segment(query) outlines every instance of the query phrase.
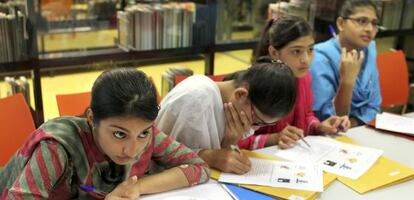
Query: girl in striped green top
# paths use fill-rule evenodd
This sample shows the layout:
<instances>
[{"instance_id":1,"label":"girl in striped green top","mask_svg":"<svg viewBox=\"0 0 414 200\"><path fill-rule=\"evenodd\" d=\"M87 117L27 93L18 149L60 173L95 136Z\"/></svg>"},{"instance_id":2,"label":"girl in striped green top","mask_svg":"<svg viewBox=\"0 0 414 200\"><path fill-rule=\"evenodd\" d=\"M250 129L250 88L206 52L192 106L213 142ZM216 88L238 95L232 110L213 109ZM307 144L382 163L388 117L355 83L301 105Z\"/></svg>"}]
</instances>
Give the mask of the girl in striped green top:
<instances>
[{"instance_id":1,"label":"girl in striped green top","mask_svg":"<svg viewBox=\"0 0 414 200\"><path fill-rule=\"evenodd\" d=\"M154 86L144 73L135 69L117 69L104 72L96 80L92 89L92 98L90 107L86 113L87 118L69 117L62 117L50 120L37 129L0 172L0 199L136 199L141 195L161 192L206 182L209 176L209 169L206 163L188 148L170 138L156 128L153 123L159 111L156 101L156 94ZM166 169L160 173L152 174L149 169L151 160Z\"/></svg>"}]
</instances>

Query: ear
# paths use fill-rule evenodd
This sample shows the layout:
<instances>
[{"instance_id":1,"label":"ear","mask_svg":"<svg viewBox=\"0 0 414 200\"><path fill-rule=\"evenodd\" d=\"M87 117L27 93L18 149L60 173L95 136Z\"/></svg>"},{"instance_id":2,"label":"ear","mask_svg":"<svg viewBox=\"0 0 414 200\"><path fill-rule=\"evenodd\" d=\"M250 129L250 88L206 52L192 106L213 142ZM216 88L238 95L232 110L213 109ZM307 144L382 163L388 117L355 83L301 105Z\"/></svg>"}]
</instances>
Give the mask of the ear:
<instances>
[{"instance_id":1,"label":"ear","mask_svg":"<svg viewBox=\"0 0 414 200\"><path fill-rule=\"evenodd\" d=\"M271 45L269 45L268 49L268 53L271 58L275 60L279 60L279 51L276 49Z\"/></svg>"},{"instance_id":2,"label":"ear","mask_svg":"<svg viewBox=\"0 0 414 200\"><path fill-rule=\"evenodd\" d=\"M341 32L344 28L345 19L341 18L343 17L338 17L336 20L336 24L339 32Z\"/></svg>"},{"instance_id":3,"label":"ear","mask_svg":"<svg viewBox=\"0 0 414 200\"><path fill-rule=\"evenodd\" d=\"M95 125L94 124L94 120L93 113L91 109L92 108L88 108L86 112L86 113L87 120L89 124L93 129Z\"/></svg>"},{"instance_id":4,"label":"ear","mask_svg":"<svg viewBox=\"0 0 414 200\"><path fill-rule=\"evenodd\" d=\"M234 94L236 101L240 102L241 103L242 103L247 100L248 100L248 94L249 96L248 92L249 93L247 88L246 85L243 85L239 87L234 90Z\"/></svg>"}]
</instances>

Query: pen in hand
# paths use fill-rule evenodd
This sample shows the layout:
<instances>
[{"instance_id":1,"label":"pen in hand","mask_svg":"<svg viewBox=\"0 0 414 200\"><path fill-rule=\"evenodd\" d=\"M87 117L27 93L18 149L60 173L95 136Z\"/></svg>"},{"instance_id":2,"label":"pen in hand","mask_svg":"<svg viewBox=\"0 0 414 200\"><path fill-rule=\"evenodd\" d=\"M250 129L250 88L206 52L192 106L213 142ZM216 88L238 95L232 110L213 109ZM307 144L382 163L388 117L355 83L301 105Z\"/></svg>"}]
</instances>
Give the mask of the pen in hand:
<instances>
[{"instance_id":1,"label":"pen in hand","mask_svg":"<svg viewBox=\"0 0 414 200\"><path fill-rule=\"evenodd\" d=\"M80 188L87 192L91 192L104 196L108 195L106 194L108 193L95 189L94 187L83 184L78 185L80 186Z\"/></svg>"},{"instance_id":2,"label":"pen in hand","mask_svg":"<svg viewBox=\"0 0 414 200\"><path fill-rule=\"evenodd\" d=\"M234 144L230 145L230 148L240 154L242 153L238 146L236 145L232 145Z\"/></svg>"}]
</instances>

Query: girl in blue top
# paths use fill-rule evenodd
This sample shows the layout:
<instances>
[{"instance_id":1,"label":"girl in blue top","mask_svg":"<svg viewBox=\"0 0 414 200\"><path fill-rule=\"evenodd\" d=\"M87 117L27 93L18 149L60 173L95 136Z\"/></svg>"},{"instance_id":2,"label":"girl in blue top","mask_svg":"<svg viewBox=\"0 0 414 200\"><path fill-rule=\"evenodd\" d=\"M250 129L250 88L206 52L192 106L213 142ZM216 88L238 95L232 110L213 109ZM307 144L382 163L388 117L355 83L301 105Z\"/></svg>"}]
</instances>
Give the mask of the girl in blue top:
<instances>
[{"instance_id":1,"label":"girl in blue top","mask_svg":"<svg viewBox=\"0 0 414 200\"><path fill-rule=\"evenodd\" d=\"M311 65L311 71L313 79L312 86L314 97L313 110L319 119L323 120L333 115L349 115L352 127L370 122L380 110L381 101L376 60L376 46L373 40L378 31L378 12L375 4L368 0L347 0L343 4L336 22L339 32L338 36L319 44L315 45L314 52L314 59Z\"/></svg>"}]
</instances>

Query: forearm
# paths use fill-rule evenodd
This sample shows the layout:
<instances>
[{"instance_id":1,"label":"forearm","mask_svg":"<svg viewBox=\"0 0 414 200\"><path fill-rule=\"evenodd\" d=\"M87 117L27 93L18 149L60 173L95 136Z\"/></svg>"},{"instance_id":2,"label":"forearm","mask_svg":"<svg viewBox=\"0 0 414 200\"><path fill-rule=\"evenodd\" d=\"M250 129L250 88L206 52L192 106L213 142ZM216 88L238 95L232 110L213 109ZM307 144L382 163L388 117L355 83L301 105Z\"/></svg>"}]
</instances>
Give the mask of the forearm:
<instances>
[{"instance_id":1,"label":"forearm","mask_svg":"<svg viewBox=\"0 0 414 200\"><path fill-rule=\"evenodd\" d=\"M354 85L354 81L345 81L341 80L337 94L335 98L335 102L334 102L336 113L338 116L348 115L352 99L353 89Z\"/></svg>"},{"instance_id":2,"label":"forearm","mask_svg":"<svg viewBox=\"0 0 414 200\"><path fill-rule=\"evenodd\" d=\"M139 189L141 195L157 193L163 192L180 188L187 187L190 185L185 175L182 170L178 167L174 167L174 168L169 169L160 173L144 177L144 178L139 179L136 185L137 185L137 189Z\"/></svg>"},{"instance_id":3,"label":"forearm","mask_svg":"<svg viewBox=\"0 0 414 200\"><path fill-rule=\"evenodd\" d=\"M217 168L217 160L215 156L214 155L216 150L212 149L201 149L198 154L210 167L218 169Z\"/></svg>"},{"instance_id":4,"label":"forearm","mask_svg":"<svg viewBox=\"0 0 414 200\"><path fill-rule=\"evenodd\" d=\"M280 135L277 133L272 133L274 134L269 134L269 136L268 136L264 146L266 147L271 146L278 145Z\"/></svg>"}]
</instances>

